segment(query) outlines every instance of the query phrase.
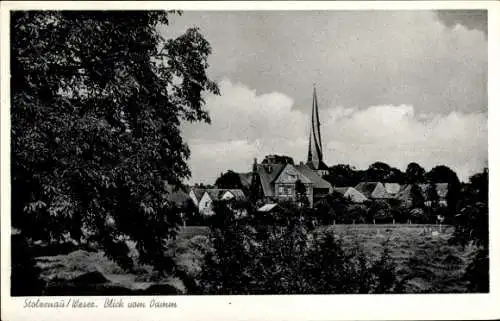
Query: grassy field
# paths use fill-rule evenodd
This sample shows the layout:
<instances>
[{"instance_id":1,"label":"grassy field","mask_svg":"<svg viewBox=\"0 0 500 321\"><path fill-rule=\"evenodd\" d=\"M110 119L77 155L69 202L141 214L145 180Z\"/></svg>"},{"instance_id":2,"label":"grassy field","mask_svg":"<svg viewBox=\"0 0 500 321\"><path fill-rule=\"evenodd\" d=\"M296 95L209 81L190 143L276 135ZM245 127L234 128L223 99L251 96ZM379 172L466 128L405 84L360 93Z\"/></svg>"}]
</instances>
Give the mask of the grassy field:
<instances>
[{"instance_id":1,"label":"grassy field","mask_svg":"<svg viewBox=\"0 0 500 321\"><path fill-rule=\"evenodd\" d=\"M452 227L424 225L335 225L318 227L319 232L332 231L342 240L346 250L360 245L370 259L375 259L381 255L386 245L396 265L397 278L405 284L400 291L404 293L458 293L466 291L466 284L461 279L469 260L472 249L449 245L449 240L453 231ZM174 277L159 277L150 266L137 265L132 271L124 271L115 263L106 258L103 253L79 249L69 253L54 255L47 254L37 257L37 265L41 270L42 277L53 288L48 292L54 295L73 294L67 287L76 282L80 285L74 285L74 291L80 291L83 283L88 284L98 282L98 287L85 288L89 295L107 291L102 294L122 293L125 288L136 294L179 294L186 293L182 282ZM198 279L203 267L204 256L210 248L209 235L209 227L189 226L181 228L177 238L171 241L167 255L172 256L178 265L193 279ZM153 288L157 290L147 290Z\"/></svg>"},{"instance_id":2,"label":"grassy field","mask_svg":"<svg viewBox=\"0 0 500 321\"><path fill-rule=\"evenodd\" d=\"M453 232L453 227L444 226L442 227L430 225L410 225L358 226L337 225L324 228L328 230L333 230L343 241L346 247L361 245L369 256L377 257L381 255L385 245L389 250L390 255L396 264L396 271L398 279L404 281L403 293L449 293L466 292L466 285L462 277L471 258L472 248L464 248L448 244Z\"/></svg>"},{"instance_id":3,"label":"grassy field","mask_svg":"<svg viewBox=\"0 0 500 321\"><path fill-rule=\"evenodd\" d=\"M341 225L323 226L318 228L318 232L332 231L343 241L346 251L357 246L362 247L369 258L374 260L381 255L385 247L389 248L389 252L396 265L397 278L404 285L401 291L405 293L455 293L466 292L466 285L462 278L465 268L470 261L472 249L449 245L449 240L453 232L453 228L449 226L406 224L389 224L379 225L363 224L357 225L343 224ZM191 276L196 277L202 268L202 259L208 245L205 238L209 233L209 229L205 227L183 227L174 245L173 253L178 263L190 272Z\"/></svg>"}]
</instances>

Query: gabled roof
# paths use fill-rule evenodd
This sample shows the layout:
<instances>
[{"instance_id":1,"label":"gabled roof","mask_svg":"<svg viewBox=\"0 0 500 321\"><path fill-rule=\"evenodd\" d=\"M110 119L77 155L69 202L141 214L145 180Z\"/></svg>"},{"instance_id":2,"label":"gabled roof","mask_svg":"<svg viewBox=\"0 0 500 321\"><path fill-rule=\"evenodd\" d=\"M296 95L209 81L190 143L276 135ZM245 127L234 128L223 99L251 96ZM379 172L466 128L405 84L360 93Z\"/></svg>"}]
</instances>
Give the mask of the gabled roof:
<instances>
[{"instance_id":1,"label":"gabled roof","mask_svg":"<svg viewBox=\"0 0 500 321\"><path fill-rule=\"evenodd\" d=\"M241 183L245 188L250 188L251 184L252 176L252 172L248 172L250 173L238 173Z\"/></svg>"},{"instance_id":2,"label":"gabled roof","mask_svg":"<svg viewBox=\"0 0 500 321\"><path fill-rule=\"evenodd\" d=\"M397 183L384 183L384 186L387 193L390 194L394 195L398 193L400 191L401 187L401 185Z\"/></svg>"},{"instance_id":3,"label":"gabled roof","mask_svg":"<svg viewBox=\"0 0 500 321\"><path fill-rule=\"evenodd\" d=\"M206 189L205 191L209 196L212 200L218 200L222 196L225 191L226 190L220 189Z\"/></svg>"},{"instance_id":4,"label":"gabled roof","mask_svg":"<svg viewBox=\"0 0 500 321\"><path fill-rule=\"evenodd\" d=\"M240 200L245 198L245 196L244 192L240 189L227 189L229 190L224 190L222 194L221 193L221 198L226 192L230 192L235 198L236 199L240 199Z\"/></svg>"},{"instance_id":5,"label":"gabled roof","mask_svg":"<svg viewBox=\"0 0 500 321\"><path fill-rule=\"evenodd\" d=\"M371 195L372 198L384 199L389 198L393 198L393 195L389 194L386 189L384 185L381 183L377 183Z\"/></svg>"},{"instance_id":6,"label":"gabled roof","mask_svg":"<svg viewBox=\"0 0 500 321\"><path fill-rule=\"evenodd\" d=\"M261 207L256 211L260 212L268 212L272 210L278 206L278 204L276 203L272 203L270 204L266 204Z\"/></svg>"},{"instance_id":7,"label":"gabled roof","mask_svg":"<svg viewBox=\"0 0 500 321\"><path fill-rule=\"evenodd\" d=\"M290 164L286 164L286 165L274 179L271 183L275 183L277 182L281 179L286 181L286 176L285 178L283 174L288 172L293 175L296 175L298 180L305 184L311 184L313 183L311 179L303 173L295 166Z\"/></svg>"},{"instance_id":8,"label":"gabled roof","mask_svg":"<svg viewBox=\"0 0 500 321\"><path fill-rule=\"evenodd\" d=\"M412 197L411 195L411 191L412 185L410 184L402 184L398 192L394 197L395 198L402 201L411 201Z\"/></svg>"},{"instance_id":9,"label":"gabled roof","mask_svg":"<svg viewBox=\"0 0 500 321\"><path fill-rule=\"evenodd\" d=\"M348 190L351 187L334 187L333 190L343 195L345 195L345 194Z\"/></svg>"},{"instance_id":10,"label":"gabled roof","mask_svg":"<svg viewBox=\"0 0 500 321\"><path fill-rule=\"evenodd\" d=\"M203 195L205 191L205 189L199 188L193 188L192 191L198 202L200 200Z\"/></svg>"},{"instance_id":11,"label":"gabled roof","mask_svg":"<svg viewBox=\"0 0 500 321\"><path fill-rule=\"evenodd\" d=\"M363 194L352 187L348 187L346 192L345 192L344 196L349 198L352 202L357 203L361 203L368 200L368 198Z\"/></svg>"},{"instance_id":12,"label":"gabled roof","mask_svg":"<svg viewBox=\"0 0 500 321\"><path fill-rule=\"evenodd\" d=\"M259 176L262 188L265 196L268 197L273 196L274 194L272 183L274 180L280 173L285 166L285 164L257 164L257 172Z\"/></svg>"},{"instance_id":13,"label":"gabled roof","mask_svg":"<svg viewBox=\"0 0 500 321\"><path fill-rule=\"evenodd\" d=\"M359 184L354 187L354 188L368 198L371 198L373 192L377 186L378 182L360 182Z\"/></svg>"},{"instance_id":14,"label":"gabled roof","mask_svg":"<svg viewBox=\"0 0 500 321\"><path fill-rule=\"evenodd\" d=\"M305 164L298 164L300 165L296 165L297 170L301 172L303 174L310 179L313 184L313 188L316 188L329 189L332 187L330 183L321 177L308 166Z\"/></svg>"}]
</instances>

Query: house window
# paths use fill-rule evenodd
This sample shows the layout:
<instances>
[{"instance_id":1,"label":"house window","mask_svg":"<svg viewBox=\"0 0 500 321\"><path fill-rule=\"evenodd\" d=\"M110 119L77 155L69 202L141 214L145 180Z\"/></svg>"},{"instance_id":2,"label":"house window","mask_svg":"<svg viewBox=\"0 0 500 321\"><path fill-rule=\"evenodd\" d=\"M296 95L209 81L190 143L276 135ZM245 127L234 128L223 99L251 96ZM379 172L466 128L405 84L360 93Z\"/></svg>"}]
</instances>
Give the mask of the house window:
<instances>
[{"instance_id":1,"label":"house window","mask_svg":"<svg viewBox=\"0 0 500 321\"><path fill-rule=\"evenodd\" d=\"M279 186L279 192L277 192L281 195L285 194L284 193L284 187L283 186Z\"/></svg>"},{"instance_id":2,"label":"house window","mask_svg":"<svg viewBox=\"0 0 500 321\"><path fill-rule=\"evenodd\" d=\"M286 195L291 195L292 194L292 190L291 187L287 186L286 189Z\"/></svg>"}]
</instances>

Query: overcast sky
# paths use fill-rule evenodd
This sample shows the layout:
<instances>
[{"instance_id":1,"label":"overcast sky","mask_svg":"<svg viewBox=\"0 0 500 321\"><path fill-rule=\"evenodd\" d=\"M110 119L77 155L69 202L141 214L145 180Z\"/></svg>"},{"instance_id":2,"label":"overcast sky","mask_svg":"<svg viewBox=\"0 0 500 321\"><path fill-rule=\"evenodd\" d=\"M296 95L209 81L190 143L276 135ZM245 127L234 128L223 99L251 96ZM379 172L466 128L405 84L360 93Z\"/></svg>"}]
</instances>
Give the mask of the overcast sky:
<instances>
[{"instance_id":1,"label":"overcast sky","mask_svg":"<svg viewBox=\"0 0 500 321\"><path fill-rule=\"evenodd\" d=\"M207 107L213 124L183 124L183 133L193 153L189 162L192 172L191 182L212 182L225 170L250 171L254 156L260 160L269 153L291 155L297 163L306 160L313 82L317 88L325 162L329 165L350 164L362 170L375 161L382 161L404 170L409 162L416 161L428 170L440 163L449 166L464 180L487 165L487 51L486 12L385 11L282 11L198 12L190 11L172 19L171 25L160 31L167 37L178 35L189 27L198 26L205 37L212 45L213 53L210 58L209 76L220 85L221 96L207 96Z\"/></svg>"}]
</instances>

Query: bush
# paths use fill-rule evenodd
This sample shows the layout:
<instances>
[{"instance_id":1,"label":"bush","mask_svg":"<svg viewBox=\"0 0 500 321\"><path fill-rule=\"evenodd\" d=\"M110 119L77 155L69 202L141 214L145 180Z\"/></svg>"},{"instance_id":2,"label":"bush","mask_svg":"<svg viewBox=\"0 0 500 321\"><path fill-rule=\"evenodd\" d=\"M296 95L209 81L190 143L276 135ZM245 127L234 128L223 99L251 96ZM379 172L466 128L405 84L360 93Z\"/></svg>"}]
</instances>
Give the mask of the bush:
<instances>
[{"instance_id":1,"label":"bush","mask_svg":"<svg viewBox=\"0 0 500 321\"><path fill-rule=\"evenodd\" d=\"M306 214L302 209L284 208L281 213L276 213L276 224L265 225L252 219L242 220L235 220L228 209L223 207L216 208L217 224L211 225L213 251L207 254L197 293L212 294L261 294L356 293L390 293L394 287L395 280L394 267L387 253L375 262L370 262L359 246L347 253L344 249L343 243L331 233L313 233L313 227L307 224L304 218Z\"/></svg>"}]
</instances>

